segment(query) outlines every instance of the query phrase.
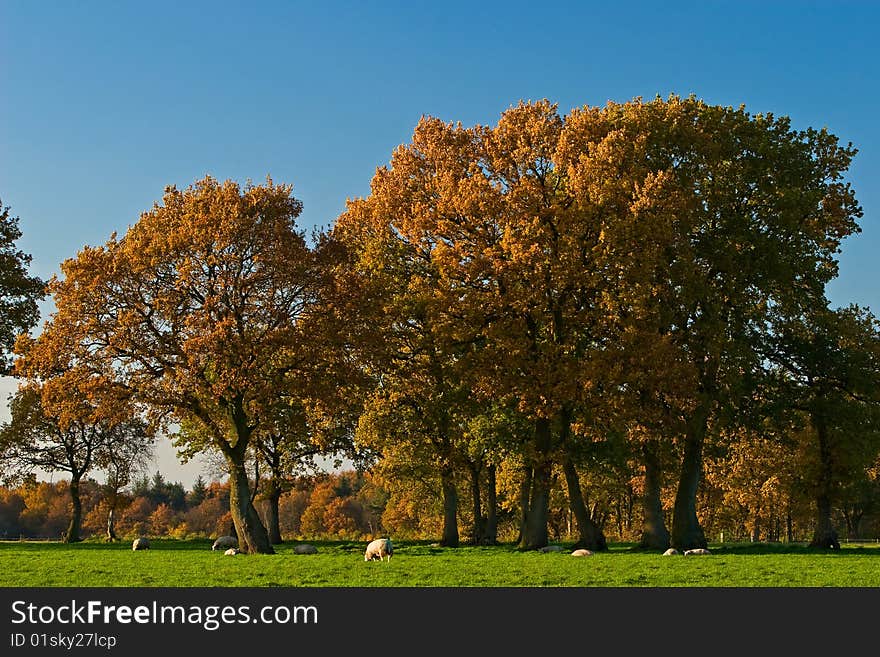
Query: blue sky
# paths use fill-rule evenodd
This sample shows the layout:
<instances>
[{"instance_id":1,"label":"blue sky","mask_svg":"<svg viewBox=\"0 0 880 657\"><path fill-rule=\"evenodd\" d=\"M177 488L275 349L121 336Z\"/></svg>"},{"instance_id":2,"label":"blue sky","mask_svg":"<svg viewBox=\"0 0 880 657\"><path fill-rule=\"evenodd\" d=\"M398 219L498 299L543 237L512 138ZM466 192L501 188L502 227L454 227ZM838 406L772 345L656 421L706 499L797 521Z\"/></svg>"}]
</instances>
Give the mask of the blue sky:
<instances>
[{"instance_id":1,"label":"blue sky","mask_svg":"<svg viewBox=\"0 0 880 657\"><path fill-rule=\"evenodd\" d=\"M791 116L795 128L824 127L859 149L849 175L863 208L862 233L844 241L840 277L828 289L833 304L860 303L880 312L880 226L880 126L875 109L880 105L880 4L849 2L550 3L364 2L41 2L0 0L0 201L21 219L21 248L33 255L33 272L48 278L84 245L103 243L113 231L122 233L161 196L165 184L185 186L209 173L219 179L289 182L304 205L302 225L330 226L348 198L366 195L374 169L388 162L393 147L408 140L421 114L469 124L495 122L501 112L521 99L550 98L566 114L572 107L645 97L694 94L708 102ZM163 445L159 465L170 479L190 484L200 466L177 467L172 450Z\"/></svg>"}]
</instances>

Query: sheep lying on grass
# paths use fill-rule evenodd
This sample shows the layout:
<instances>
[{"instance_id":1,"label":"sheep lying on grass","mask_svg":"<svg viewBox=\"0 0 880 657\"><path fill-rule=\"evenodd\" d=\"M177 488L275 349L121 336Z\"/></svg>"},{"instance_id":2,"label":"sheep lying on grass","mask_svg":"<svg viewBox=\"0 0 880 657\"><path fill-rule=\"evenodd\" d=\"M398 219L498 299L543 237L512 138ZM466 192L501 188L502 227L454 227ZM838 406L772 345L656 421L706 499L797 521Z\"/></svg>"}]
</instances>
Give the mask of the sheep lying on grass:
<instances>
[{"instance_id":1,"label":"sheep lying on grass","mask_svg":"<svg viewBox=\"0 0 880 657\"><path fill-rule=\"evenodd\" d=\"M570 556L579 557L591 556L594 554L590 550L584 549L577 549L572 552Z\"/></svg>"},{"instance_id":2,"label":"sheep lying on grass","mask_svg":"<svg viewBox=\"0 0 880 657\"><path fill-rule=\"evenodd\" d=\"M310 544L297 544L293 549L294 554L316 554L318 551L316 547Z\"/></svg>"},{"instance_id":3,"label":"sheep lying on grass","mask_svg":"<svg viewBox=\"0 0 880 657\"><path fill-rule=\"evenodd\" d=\"M382 538L371 541L368 545L365 552L364 561L370 561L378 558L381 562L386 555L389 562L393 552L393 546L389 538Z\"/></svg>"},{"instance_id":4,"label":"sheep lying on grass","mask_svg":"<svg viewBox=\"0 0 880 657\"><path fill-rule=\"evenodd\" d=\"M134 540L132 546L132 551L145 550L150 548L150 544L148 539L142 537Z\"/></svg>"},{"instance_id":5,"label":"sheep lying on grass","mask_svg":"<svg viewBox=\"0 0 880 657\"><path fill-rule=\"evenodd\" d=\"M558 545L550 545L543 547L539 548L539 551L543 553L557 552L561 552L564 548Z\"/></svg>"},{"instance_id":6,"label":"sheep lying on grass","mask_svg":"<svg viewBox=\"0 0 880 657\"><path fill-rule=\"evenodd\" d=\"M224 555L230 556L234 556L239 554L240 552L238 548L228 548L224 553Z\"/></svg>"},{"instance_id":7,"label":"sheep lying on grass","mask_svg":"<svg viewBox=\"0 0 880 657\"><path fill-rule=\"evenodd\" d=\"M680 555L679 551L674 548L668 548L663 554L663 556L671 556Z\"/></svg>"},{"instance_id":8,"label":"sheep lying on grass","mask_svg":"<svg viewBox=\"0 0 880 657\"><path fill-rule=\"evenodd\" d=\"M684 556L707 555L711 554L708 549L700 548L692 549L684 551Z\"/></svg>"},{"instance_id":9,"label":"sheep lying on grass","mask_svg":"<svg viewBox=\"0 0 880 657\"><path fill-rule=\"evenodd\" d=\"M234 547L238 548L238 541L236 537L227 535L218 537L214 542L212 546L212 551L221 550L225 550Z\"/></svg>"}]
</instances>

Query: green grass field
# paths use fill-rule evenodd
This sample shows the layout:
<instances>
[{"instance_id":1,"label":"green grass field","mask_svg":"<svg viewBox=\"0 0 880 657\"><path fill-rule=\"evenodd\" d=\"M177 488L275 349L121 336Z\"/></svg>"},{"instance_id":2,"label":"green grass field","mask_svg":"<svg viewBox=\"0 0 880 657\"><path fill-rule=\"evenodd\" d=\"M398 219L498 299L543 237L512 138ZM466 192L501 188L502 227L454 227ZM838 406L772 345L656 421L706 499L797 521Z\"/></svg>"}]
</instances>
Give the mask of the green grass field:
<instances>
[{"instance_id":1,"label":"green grass field","mask_svg":"<svg viewBox=\"0 0 880 657\"><path fill-rule=\"evenodd\" d=\"M880 544L846 545L837 553L815 553L800 545L710 545L713 555L697 557L665 557L656 553L632 552L629 545L612 545L608 552L575 559L568 551L557 553L518 552L513 546L440 548L419 542L395 544L395 553L390 562L363 562L364 542L313 542L320 552L315 555L295 555L292 542L277 547L277 555L229 556L210 550L210 540L153 540L151 550L132 552L130 543L87 542L73 545L39 542L0 542L0 587L74 586L169 587L239 586L324 587L880 587Z\"/></svg>"}]
</instances>

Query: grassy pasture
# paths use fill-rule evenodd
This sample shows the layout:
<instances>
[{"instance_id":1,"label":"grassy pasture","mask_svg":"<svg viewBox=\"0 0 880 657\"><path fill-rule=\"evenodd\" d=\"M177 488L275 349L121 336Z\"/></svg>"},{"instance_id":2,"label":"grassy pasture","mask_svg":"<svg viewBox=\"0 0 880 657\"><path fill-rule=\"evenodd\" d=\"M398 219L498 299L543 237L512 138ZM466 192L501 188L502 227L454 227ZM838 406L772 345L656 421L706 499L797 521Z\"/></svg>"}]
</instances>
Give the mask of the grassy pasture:
<instances>
[{"instance_id":1,"label":"grassy pasture","mask_svg":"<svg viewBox=\"0 0 880 657\"><path fill-rule=\"evenodd\" d=\"M608 552L582 558L570 557L570 549L560 553L518 552L513 546L441 548L423 542L395 543L395 553L390 562L363 562L364 542L312 542L320 552L315 555L294 555L292 542L276 547L278 554L229 557L210 550L210 540L152 540L152 550L132 552L130 542L111 544L91 541L73 545L41 542L0 542L0 587L38 586L201 587L207 586L288 587L880 587L880 544L845 545L839 553L813 552L800 545L733 544L710 545L713 555L697 557L665 557L657 553L632 552L627 544L613 544Z\"/></svg>"}]
</instances>

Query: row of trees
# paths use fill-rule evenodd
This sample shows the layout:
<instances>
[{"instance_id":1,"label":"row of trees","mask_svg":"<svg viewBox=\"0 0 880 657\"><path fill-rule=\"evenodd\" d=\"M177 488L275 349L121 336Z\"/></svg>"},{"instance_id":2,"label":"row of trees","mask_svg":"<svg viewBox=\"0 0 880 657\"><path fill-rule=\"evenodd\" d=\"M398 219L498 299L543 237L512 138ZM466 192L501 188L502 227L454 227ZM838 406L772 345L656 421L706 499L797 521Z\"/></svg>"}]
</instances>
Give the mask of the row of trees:
<instances>
[{"instance_id":1,"label":"row of trees","mask_svg":"<svg viewBox=\"0 0 880 657\"><path fill-rule=\"evenodd\" d=\"M289 185L220 182L208 177L183 191L173 187L121 237L80 251L47 286L57 309L37 337L19 336L15 371L24 381L15 404L51 426L14 418L3 434L4 451L19 458L22 444L44 449L47 435L123 432L126 446L159 430L173 433L183 458L208 450L222 456L229 478L231 515L242 544L251 552L272 552L280 497L293 475L319 455L344 455L396 482L437 480L443 511L441 543L459 544L460 491L468 490L475 540L492 543L498 537L500 475L514 480L520 514L516 539L524 550L547 545L555 477L561 476L580 546L604 549L603 523L583 481L639 479L640 545L651 548L706 546L698 506L708 449L728 468L719 479L733 481L737 460L767 451L796 455L798 485L814 500L814 546L837 546L832 510L846 489L870 477L879 449L880 332L876 318L864 307L831 308L825 295L843 239L857 231L861 210L844 176L856 151L825 130L793 130L788 119L674 97L576 109L562 117L550 102L522 103L504 113L496 125L467 128L426 117L373 178L369 196L351 201L331 229L308 236L294 224L302 208ZM250 467L277 488L266 523L255 507Z\"/></svg>"},{"instance_id":2,"label":"row of trees","mask_svg":"<svg viewBox=\"0 0 880 657\"><path fill-rule=\"evenodd\" d=\"M435 540L443 530L444 517L439 478L415 480L385 479L377 473L346 471L296 477L278 501L279 533L287 540L345 539L362 541L382 534L405 540ZM756 448L751 442L743 442L733 451L734 457L706 457L706 480L697 499L697 513L705 533L720 541L802 541L810 537L814 521L811 501L791 454ZM80 483L83 535L110 539L144 536L184 539L216 537L230 532L229 485L215 480L208 484L199 476L190 491L156 473L151 477L139 476L121 493L88 477ZM32 477L13 488L0 487L0 539L56 538L67 532L72 510L68 478L55 483L39 482ZM637 470L621 470L627 479L583 476L581 483L598 527L613 541L638 541L642 523L639 499L642 482ZM846 488L831 515L835 526L844 527L849 540L880 536L880 463L866 479ZM500 469L496 534L498 541L515 541L519 530L518 463L511 461ZM548 521L548 534L553 541L573 541L577 536L561 470L552 476ZM458 508L458 522L466 529L466 542L479 544L486 517L478 517L468 504ZM259 489L254 505L267 528L271 525L269 494L273 488L265 481L252 483ZM665 507L672 509L676 487L666 485L661 494ZM456 485L465 490L470 484L466 475L458 478Z\"/></svg>"}]
</instances>

